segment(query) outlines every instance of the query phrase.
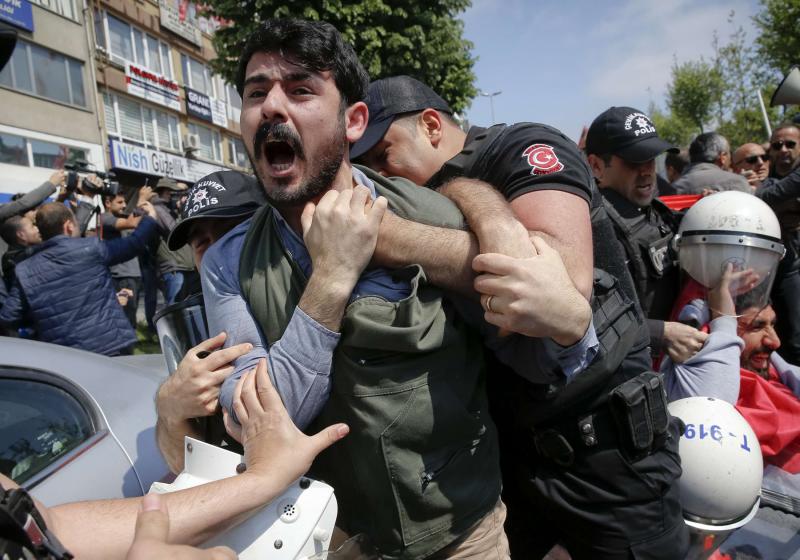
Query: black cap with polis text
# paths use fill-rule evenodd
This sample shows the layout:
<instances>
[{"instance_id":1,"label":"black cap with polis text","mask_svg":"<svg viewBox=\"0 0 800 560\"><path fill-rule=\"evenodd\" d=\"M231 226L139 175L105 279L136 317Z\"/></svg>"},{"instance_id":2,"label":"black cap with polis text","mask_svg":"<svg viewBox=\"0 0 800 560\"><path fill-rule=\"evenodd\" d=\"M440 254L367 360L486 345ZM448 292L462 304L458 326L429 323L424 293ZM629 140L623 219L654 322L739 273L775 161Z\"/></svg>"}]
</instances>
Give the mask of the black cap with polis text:
<instances>
[{"instance_id":1,"label":"black cap with polis text","mask_svg":"<svg viewBox=\"0 0 800 560\"><path fill-rule=\"evenodd\" d=\"M251 175L235 171L230 170L214 172L197 181L187 192L187 199L182 209L181 218L170 233L168 240L168 248L175 251L187 243L189 231L193 222L203 218L225 218L246 217L255 213L266 201L263 191L258 181Z\"/></svg>"},{"instance_id":2,"label":"black cap with polis text","mask_svg":"<svg viewBox=\"0 0 800 560\"><path fill-rule=\"evenodd\" d=\"M370 84L365 101L369 110L369 120L367 128L362 137L350 147L350 159L355 159L367 152L381 140L396 117L403 114L416 112L431 108L452 115L452 110L446 102L428 86L409 76L395 76L374 81Z\"/></svg>"},{"instance_id":3,"label":"black cap with polis text","mask_svg":"<svg viewBox=\"0 0 800 560\"><path fill-rule=\"evenodd\" d=\"M592 122L586 137L586 153L599 155L606 154L612 154L632 163L643 163L651 160L660 154L666 151L677 153L679 149L658 136L656 129L648 115L638 110L630 107L612 107L602 113Z\"/></svg>"}]
</instances>

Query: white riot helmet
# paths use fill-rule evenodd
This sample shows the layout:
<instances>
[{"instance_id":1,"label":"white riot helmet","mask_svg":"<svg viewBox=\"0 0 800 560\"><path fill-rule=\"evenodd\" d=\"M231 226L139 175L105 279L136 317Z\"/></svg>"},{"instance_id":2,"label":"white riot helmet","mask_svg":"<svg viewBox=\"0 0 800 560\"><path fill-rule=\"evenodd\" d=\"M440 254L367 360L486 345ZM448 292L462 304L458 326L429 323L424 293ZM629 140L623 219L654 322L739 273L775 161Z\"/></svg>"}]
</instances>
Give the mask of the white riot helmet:
<instances>
[{"instance_id":1,"label":"white riot helmet","mask_svg":"<svg viewBox=\"0 0 800 560\"><path fill-rule=\"evenodd\" d=\"M692 397L671 402L668 407L671 415L680 418L686 426L680 439L679 448L683 472L679 481L684 519L688 526L696 531L705 531L715 533L731 531L746 524L756 515L760 501L760 491L763 473L763 460L758 440L750 425L732 405L724 401L708 397Z\"/></svg>"},{"instance_id":2,"label":"white riot helmet","mask_svg":"<svg viewBox=\"0 0 800 560\"><path fill-rule=\"evenodd\" d=\"M737 315L742 309L755 306L762 307L767 303L778 263L785 253L778 219L768 205L751 194L735 191L726 191L704 197L692 206L683 218L676 236L680 265L692 278L708 289L718 286L729 263L735 272L751 269L757 276L757 283L744 289L735 283L730 287L736 301Z\"/></svg>"}]
</instances>

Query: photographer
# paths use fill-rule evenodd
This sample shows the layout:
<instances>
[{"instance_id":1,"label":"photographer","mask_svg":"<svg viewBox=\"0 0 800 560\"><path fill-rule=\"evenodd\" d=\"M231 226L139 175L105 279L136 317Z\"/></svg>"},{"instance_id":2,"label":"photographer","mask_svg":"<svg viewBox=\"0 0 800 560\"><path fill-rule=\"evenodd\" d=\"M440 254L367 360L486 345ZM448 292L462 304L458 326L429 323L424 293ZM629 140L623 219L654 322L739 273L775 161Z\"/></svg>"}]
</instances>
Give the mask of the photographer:
<instances>
[{"instance_id":1,"label":"photographer","mask_svg":"<svg viewBox=\"0 0 800 560\"><path fill-rule=\"evenodd\" d=\"M113 180L113 173L104 173L92 170L86 162L79 162L75 164L69 164L64 167L68 170L65 183L66 197L75 216L80 236L85 236L92 223L92 219L95 215L100 213L101 208L100 203L102 197L116 196L119 191L119 184Z\"/></svg>"},{"instance_id":2,"label":"photographer","mask_svg":"<svg viewBox=\"0 0 800 560\"><path fill-rule=\"evenodd\" d=\"M48 180L38 187L25 194L19 198L10 202L0 205L0 223L9 218L22 215L29 211L34 209L55 193L58 187L64 184L66 176L64 170L55 170Z\"/></svg>"},{"instance_id":3,"label":"photographer","mask_svg":"<svg viewBox=\"0 0 800 560\"><path fill-rule=\"evenodd\" d=\"M168 178L161 178L155 188L155 194L151 196L150 200L156 211L161 240L157 247L155 256L158 279L167 305L171 304L180 299L178 295L199 292L199 279L190 248L184 247L175 251L168 250L167 241L170 232L175 226L178 216L178 202L188 189L187 185Z\"/></svg>"},{"instance_id":4,"label":"photographer","mask_svg":"<svg viewBox=\"0 0 800 560\"><path fill-rule=\"evenodd\" d=\"M126 200L122 194L110 194L103 195L104 212L99 217L100 231L100 237L106 240L117 239L121 237L127 237L139 224L142 219L143 213L138 207L133 213L126 213ZM110 269L115 291L131 290L123 307L126 315L132 327L136 328L136 315L142 280L139 262L136 256L127 261L111 266ZM140 193L142 199L148 198ZM150 190L143 190L145 195Z\"/></svg>"},{"instance_id":5,"label":"photographer","mask_svg":"<svg viewBox=\"0 0 800 560\"><path fill-rule=\"evenodd\" d=\"M155 212L152 206L145 202L140 205L150 217L144 217L129 237L104 241L97 238L78 238L79 227L72 212L61 203L47 203L37 211L36 220L43 242L37 246L31 256L17 265L13 283L8 296L0 312L0 326L14 328L24 320L34 326L39 340L82 349L110 356L130 353L136 341L135 333L118 302L109 270L110 266L129 260L144 250L147 240L156 234Z\"/></svg>"}]
</instances>

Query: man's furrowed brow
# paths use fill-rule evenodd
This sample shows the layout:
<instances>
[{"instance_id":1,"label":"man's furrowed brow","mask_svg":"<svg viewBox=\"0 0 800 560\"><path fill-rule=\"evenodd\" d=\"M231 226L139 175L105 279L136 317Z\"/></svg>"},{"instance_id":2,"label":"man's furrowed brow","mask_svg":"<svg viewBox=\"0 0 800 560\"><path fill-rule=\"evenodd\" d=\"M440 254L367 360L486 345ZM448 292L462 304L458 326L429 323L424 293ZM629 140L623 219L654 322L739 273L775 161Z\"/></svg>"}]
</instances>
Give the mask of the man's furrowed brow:
<instances>
[{"instance_id":1,"label":"man's furrowed brow","mask_svg":"<svg viewBox=\"0 0 800 560\"><path fill-rule=\"evenodd\" d=\"M246 78L243 85L243 89L245 89L250 85L256 84L261 85L270 81L269 77L264 73L257 73Z\"/></svg>"},{"instance_id":2,"label":"man's furrowed brow","mask_svg":"<svg viewBox=\"0 0 800 560\"><path fill-rule=\"evenodd\" d=\"M305 70L298 70L284 74L278 81L291 82L298 82L313 81L322 77L313 72ZM278 80L276 80L264 72L259 72L246 78L243 85L243 89L245 89L251 85L257 85L262 86Z\"/></svg>"}]
</instances>

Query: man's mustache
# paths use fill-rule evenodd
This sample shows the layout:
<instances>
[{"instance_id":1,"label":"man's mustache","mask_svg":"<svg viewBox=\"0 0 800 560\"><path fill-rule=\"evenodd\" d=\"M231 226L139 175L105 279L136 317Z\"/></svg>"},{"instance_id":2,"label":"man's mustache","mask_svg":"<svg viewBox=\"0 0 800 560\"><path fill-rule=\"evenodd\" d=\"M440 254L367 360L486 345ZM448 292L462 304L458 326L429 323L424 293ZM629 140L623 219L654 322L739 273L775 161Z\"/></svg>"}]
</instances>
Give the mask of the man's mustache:
<instances>
[{"instance_id":1,"label":"man's mustache","mask_svg":"<svg viewBox=\"0 0 800 560\"><path fill-rule=\"evenodd\" d=\"M272 124L266 121L260 125L254 136L254 156L257 161L263 156L264 144L268 142L284 142L288 144L294 152L296 157L300 159L305 159L305 156L300 138L295 131L290 128L287 124L283 123Z\"/></svg>"}]
</instances>

